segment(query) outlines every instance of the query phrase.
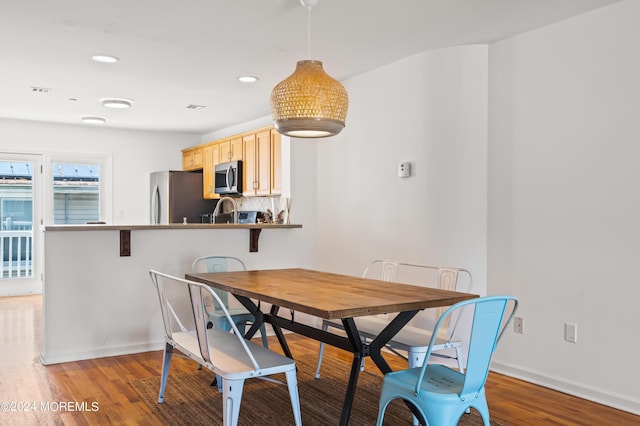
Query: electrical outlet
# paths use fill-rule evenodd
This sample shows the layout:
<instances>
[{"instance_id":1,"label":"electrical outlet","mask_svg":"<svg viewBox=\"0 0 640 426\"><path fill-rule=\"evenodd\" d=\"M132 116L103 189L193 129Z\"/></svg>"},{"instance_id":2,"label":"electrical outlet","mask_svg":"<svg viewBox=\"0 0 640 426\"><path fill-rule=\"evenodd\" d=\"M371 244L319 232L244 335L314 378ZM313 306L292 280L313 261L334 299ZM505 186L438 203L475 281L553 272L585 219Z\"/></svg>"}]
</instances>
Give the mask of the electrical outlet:
<instances>
[{"instance_id":1,"label":"electrical outlet","mask_svg":"<svg viewBox=\"0 0 640 426\"><path fill-rule=\"evenodd\" d=\"M577 325L572 323L565 323L564 326L564 337L565 341L573 343L577 343Z\"/></svg>"},{"instance_id":2,"label":"electrical outlet","mask_svg":"<svg viewBox=\"0 0 640 426\"><path fill-rule=\"evenodd\" d=\"M514 318L514 332L519 334L523 334L523 317L517 316L515 317Z\"/></svg>"}]
</instances>

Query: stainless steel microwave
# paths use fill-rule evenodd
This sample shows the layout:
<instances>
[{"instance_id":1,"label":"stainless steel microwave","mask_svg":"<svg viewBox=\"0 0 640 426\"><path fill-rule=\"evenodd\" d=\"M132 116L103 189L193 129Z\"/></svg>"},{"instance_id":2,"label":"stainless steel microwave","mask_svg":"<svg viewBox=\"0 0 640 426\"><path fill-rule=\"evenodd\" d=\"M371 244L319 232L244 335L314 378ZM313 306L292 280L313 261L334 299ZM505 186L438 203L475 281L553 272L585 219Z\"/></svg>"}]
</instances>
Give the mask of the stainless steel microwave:
<instances>
[{"instance_id":1,"label":"stainless steel microwave","mask_svg":"<svg viewBox=\"0 0 640 426\"><path fill-rule=\"evenodd\" d=\"M222 163L215 166L215 174L214 178L215 182L215 186L214 190L216 194L237 195L241 195L243 190L243 178L242 161L234 161L232 162Z\"/></svg>"}]
</instances>

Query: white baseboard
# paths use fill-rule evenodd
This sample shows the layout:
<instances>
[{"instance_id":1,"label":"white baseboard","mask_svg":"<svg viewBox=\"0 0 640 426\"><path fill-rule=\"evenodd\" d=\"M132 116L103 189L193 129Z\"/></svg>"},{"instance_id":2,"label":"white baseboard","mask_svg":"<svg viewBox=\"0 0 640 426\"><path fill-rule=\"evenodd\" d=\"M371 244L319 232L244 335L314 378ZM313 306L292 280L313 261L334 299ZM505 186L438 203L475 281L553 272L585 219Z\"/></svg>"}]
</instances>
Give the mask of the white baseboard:
<instances>
[{"instance_id":1,"label":"white baseboard","mask_svg":"<svg viewBox=\"0 0 640 426\"><path fill-rule=\"evenodd\" d=\"M491 371L502 374L555 390L584 399L588 400L637 415L640 415L640 399L626 395L602 391L581 383L573 382L552 377L533 371L501 363L491 362Z\"/></svg>"},{"instance_id":2,"label":"white baseboard","mask_svg":"<svg viewBox=\"0 0 640 426\"><path fill-rule=\"evenodd\" d=\"M164 347L164 341L150 342L140 344L115 347L102 348L88 351L83 351L60 353L41 353L40 360L43 365L47 365L75 361L114 356L125 355L145 352L162 350Z\"/></svg>"},{"instance_id":3,"label":"white baseboard","mask_svg":"<svg viewBox=\"0 0 640 426\"><path fill-rule=\"evenodd\" d=\"M45 365L99 358L114 356L134 354L137 353L164 350L164 341L163 341L149 342L114 347L96 348L91 350L77 351L73 351L61 353L41 353L39 358L41 363ZM271 336L275 334L267 328L267 336ZM254 337L255 340L260 338L259 330ZM283 330L286 335L290 332L287 330Z\"/></svg>"}]
</instances>

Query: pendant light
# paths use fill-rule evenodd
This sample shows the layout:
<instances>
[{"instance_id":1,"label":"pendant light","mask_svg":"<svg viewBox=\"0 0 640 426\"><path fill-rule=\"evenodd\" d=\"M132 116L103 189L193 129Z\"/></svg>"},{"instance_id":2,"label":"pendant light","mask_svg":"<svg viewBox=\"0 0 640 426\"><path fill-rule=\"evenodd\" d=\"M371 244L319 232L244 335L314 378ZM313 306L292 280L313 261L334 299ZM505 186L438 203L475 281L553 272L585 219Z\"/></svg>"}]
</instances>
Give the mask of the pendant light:
<instances>
[{"instance_id":1,"label":"pendant light","mask_svg":"<svg viewBox=\"0 0 640 426\"><path fill-rule=\"evenodd\" d=\"M303 138L319 138L337 135L344 127L348 106L348 96L344 86L324 72L321 61L311 60L310 46L311 34L311 7L315 6L319 0L300 0L301 4L307 8L308 18L308 59L299 61L293 74L276 85L271 94L271 109L274 125L277 131L284 135Z\"/></svg>"}]
</instances>

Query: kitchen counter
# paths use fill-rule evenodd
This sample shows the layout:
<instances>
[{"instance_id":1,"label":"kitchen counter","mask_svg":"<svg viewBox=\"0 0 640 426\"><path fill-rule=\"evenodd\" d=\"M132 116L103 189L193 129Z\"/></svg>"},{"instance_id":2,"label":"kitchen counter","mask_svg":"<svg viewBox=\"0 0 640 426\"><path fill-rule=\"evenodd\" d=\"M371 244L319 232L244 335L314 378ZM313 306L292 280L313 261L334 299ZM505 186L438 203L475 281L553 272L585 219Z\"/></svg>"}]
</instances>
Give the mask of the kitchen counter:
<instances>
[{"instance_id":1,"label":"kitchen counter","mask_svg":"<svg viewBox=\"0 0 640 426\"><path fill-rule=\"evenodd\" d=\"M212 224L188 223L190 224L142 225L118 225L96 224L66 225L60 225L46 226L44 231L60 231L115 230L142 230L165 229L257 229L279 229L302 228L302 224L269 224L263 223L245 224L246 223L233 224L224 223Z\"/></svg>"},{"instance_id":2,"label":"kitchen counter","mask_svg":"<svg viewBox=\"0 0 640 426\"><path fill-rule=\"evenodd\" d=\"M45 232L68 231L94 231L99 230L120 232L120 256L131 256L131 231L162 230L200 230L204 231L213 230L218 230L245 229L249 230L249 252L258 252L258 243L260 232L264 229L283 229L302 228L302 224L281 224L247 223L231 224L227 223L209 224L192 223L188 224L145 225L117 225L97 224L65 225L45 226Z\"/></svg>"}]
</instances>

